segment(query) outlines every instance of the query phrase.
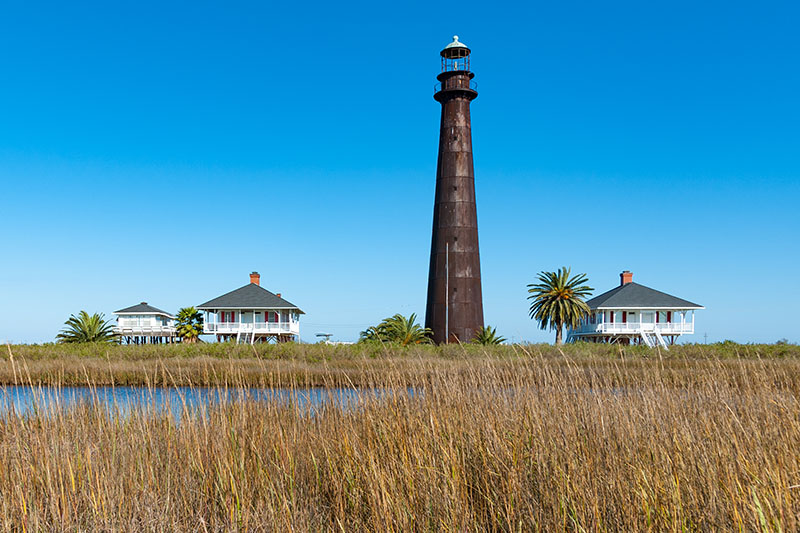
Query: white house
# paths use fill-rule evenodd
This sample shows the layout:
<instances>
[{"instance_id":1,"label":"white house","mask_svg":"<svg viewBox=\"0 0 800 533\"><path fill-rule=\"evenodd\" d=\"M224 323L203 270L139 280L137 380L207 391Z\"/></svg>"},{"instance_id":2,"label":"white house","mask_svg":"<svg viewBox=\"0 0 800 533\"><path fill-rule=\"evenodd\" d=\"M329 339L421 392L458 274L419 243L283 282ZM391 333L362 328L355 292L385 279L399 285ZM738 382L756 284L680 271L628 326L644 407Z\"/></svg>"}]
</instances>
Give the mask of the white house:
<instances>
[{"instance_id":1,"label":"white house","mask_svg":"<svg viewBox=\"0 0 800 533\"><path fill-rule=\"evenodd\" d=\"M149 305L145 302L114 312L117 317L117 326L113 328L113 332L118 335L123 343L136 344L174 342L176 337L175 317L164 311Z\"/></svg>"},{"instance_id":2,"label":"white house","mask_svg":"<svg viewBox=\"0 0 800 533\"><path fill-rule=\"evenodd\" d=\"M197 309L204 312L204 334L214 334L218 341L235 340L239 343L250 343L275 341L284 342L299 339L300 329L299 318L303 311L293 304L282 298L280 293L274 294L260 286L260 275L256 272L252 272L249 284L199 305Z\"/></svg>"},{"instance_id":3,"label":"white house","mask_svg":"<svg viewBox=\"0 0 800 533\"><path fill-rule=\"evenodd\" d=\"M665 348L673 344L680 335L694 333L695 319L695 311L705 307L633 282L631 271L625 271L620 274L620 285L615 288L587 301L590 312L578 328L568 330L568 341L581 341L626 344L643 344L652 347L657 344Z\"/></svg>"}]
</instances>

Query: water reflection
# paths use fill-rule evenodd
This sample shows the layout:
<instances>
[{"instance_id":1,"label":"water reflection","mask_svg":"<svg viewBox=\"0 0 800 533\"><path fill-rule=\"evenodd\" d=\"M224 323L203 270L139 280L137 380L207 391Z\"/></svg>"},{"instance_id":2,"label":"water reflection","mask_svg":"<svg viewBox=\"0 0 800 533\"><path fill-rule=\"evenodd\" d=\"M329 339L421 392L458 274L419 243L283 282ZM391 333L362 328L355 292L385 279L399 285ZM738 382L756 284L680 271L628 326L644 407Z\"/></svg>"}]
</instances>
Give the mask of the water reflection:
<instances>
[{"instance_id":1,"label":"water reflection","mask_svg":"<svg viewBox=\"0 0 800 533\"><path fill-rule=\"evenodd\" d=\"M351 409L364 399L384 396L388 392L375 389L336 388L312 388L304 389L270 388L136 387L50 387L8 386L0 388L0 417L17 416L46 415L83 405L104 408L110 413L128 414L135 411L150 412L169 412L178 419L183 412L201 412L209 406L234 402L251 401L274 405L290 405L302 410L313 411L320 407L329 405Z\"/></svg>"}]
</instances>

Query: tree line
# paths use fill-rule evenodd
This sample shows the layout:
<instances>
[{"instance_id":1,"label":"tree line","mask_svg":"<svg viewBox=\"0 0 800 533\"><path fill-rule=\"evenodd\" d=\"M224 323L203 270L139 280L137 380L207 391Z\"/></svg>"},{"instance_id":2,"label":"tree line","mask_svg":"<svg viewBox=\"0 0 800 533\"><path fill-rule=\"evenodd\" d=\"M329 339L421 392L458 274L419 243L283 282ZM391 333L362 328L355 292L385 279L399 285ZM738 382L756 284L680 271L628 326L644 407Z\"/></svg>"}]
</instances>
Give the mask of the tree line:
<instances>
[{"instance_id":1,"label":"tree line","mask_svg":"<svg viewBox=\"0 0 800 533\"><path fill-rule=\"evenodd\" d=\"M65 323L65 326L56 337L56 341L60 343L82 343L86 342L109 343L118 342L119 336L113 332L113 325L111 320L107 320L102 313L89 314L85 310L81 310L77 315L71 315ZM203 330L203 315L194 307L186 307L180 309L176 317L176 334L182 342L193 343L197 342Z\"/></svg>"},{"instance_id":2,"label":"tree line","mask_svg":"<svg viewBox=\"0 0 800 533\"><path fill-rule=\"evenodd\" d=\"M576 328L589 313L589 307L584 300L595 290L587 285L588 279L585 273L572 275L570 268L562 267L554 272L543 271L538 274L535 283L528 284L529 317L537 322L540 329L550 329L555 331L555 345L563 344L563 328ZM360 332L359 342L377 342L398 344L402 346L432 343L432 331L417 324L417 315L413 313L408 317L398 314L386 318L376 325ZM67 319L63 330L57 335L56 340L62 343L95 342L118 342L111 321L105 319L102 313L89 314L83 310ZM182 342L197 342L203 330L203 316L195 307L186 307L179 310L176 322L176 333ZM497 328L486 325L477 331L469 342L484 345L502 344L507 339L497 334Z\"/></svg>"},{"instance_id":3,"label":"tree line","mask_svg":"<svg viewBox=\"0 0 800 533\"><path fill-rule=\"evenodd\" d=\"M555 330L555 344L563 344L563 328L576 328L589 313L589 306L584 302L594 289L585 284L589 281L586 274L571 275L571 268L563 267L554 272L541 271L537 276L537 282L528 285L529 314L530 318L537 321L540 328ZM388 342L403 345L432 343L432 331L416 323L416 315L412 314L407 318L397 313L360 333L360 342ZM484 345L502 344L507 339L497 334L496 328L487 325L478 330L469 342Z\"/></svg>"}]
</instances>

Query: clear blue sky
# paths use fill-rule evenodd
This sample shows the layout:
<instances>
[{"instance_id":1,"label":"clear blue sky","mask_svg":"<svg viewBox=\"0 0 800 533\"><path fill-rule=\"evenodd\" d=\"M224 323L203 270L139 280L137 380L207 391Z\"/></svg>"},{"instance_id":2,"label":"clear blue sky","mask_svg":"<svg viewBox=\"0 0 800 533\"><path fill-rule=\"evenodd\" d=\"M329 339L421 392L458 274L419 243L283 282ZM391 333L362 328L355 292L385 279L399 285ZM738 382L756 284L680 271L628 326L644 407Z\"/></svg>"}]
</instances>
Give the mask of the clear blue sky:
<instances>
[{"instance_id":1,"label":"clear blue sky","mask_svg":"<svg viewBox=\"0 0 800 533\"><path fill-rule=\"evenodd\" d=\"M587 274L597 294L616 286L620 270L632 269L635 281L705 305L692 340L800 341L796 309L800 294L799 265L800 135L799 7L793 2L517 2L405 3L10 2L0 10L0 341L50 342L70 314L82 309L107 313L143 300L167 310L200 303L245 284L252 269L262 273L262 285L304 308L303 338L323 330L353 341L361 329L397 312L424 317L440 105L431 98L441 49L457 33L471 48L480 97L471 105L486 321L511 340L551 341L527 316L526 285L540 271L567 265Z\"/></svg>"}]
</instances>

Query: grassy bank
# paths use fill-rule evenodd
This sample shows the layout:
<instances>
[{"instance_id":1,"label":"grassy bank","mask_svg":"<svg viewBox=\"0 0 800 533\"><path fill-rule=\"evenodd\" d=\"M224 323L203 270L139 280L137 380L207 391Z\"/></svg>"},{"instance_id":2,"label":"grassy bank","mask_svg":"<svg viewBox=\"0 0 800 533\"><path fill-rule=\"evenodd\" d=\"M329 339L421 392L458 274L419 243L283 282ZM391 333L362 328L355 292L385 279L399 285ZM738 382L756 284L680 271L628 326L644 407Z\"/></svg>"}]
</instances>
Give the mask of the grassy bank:
<instances>
[{"instance_id":1,"label":"grassy bank","mask_svg":"<svg viewBox=\"0 0 800 533\"><path fill-rule=\"evenodd\" d=\"M480 346L468 345L396 347L377 344L341 346L287 344L257 346L221 344L121 346L111 345L29 345L7 346L0 352L0 385L20 383L76 385L226 385L234 382L258 386L274 386L288 383L303 386L324 386L332 379L348 384L367 383L382 371L390 369L406 375L411 385L418 379L417 369L421 362L438 371L453 372L461 366L479 361L502 368L512 368L531 359L543 359L558 364L575 364L587 368L621 364L646 372L650 361L658 360L662 367L680 372L690 362L702 364L719 360L728 362L765 359L790 362L800 358L800 346L784 344L762 345L721 344L676 346L667 351L638 347L581 344L558 347L550 345Z\"/></svg>"},{"instance_id":2,"label":"grassy bank","mask_svg":"<svg viewBox=\"0 0 800 533\"><path fill-rule=\"evenodd\" d=\"M180 422L153 410L115 418L91 406L33 417L0 419L0 480L5 492L0 507L0 530L334 531L730 531L794 531L800 523L800 358L628 358L552 354L540 352L444 357L439 353L350 360L363 385L387 387L394 393L377 398L366 396L357 409L322 408L312 413L295 407L241 402L210 406L206 412L185 412ZM263 364L316 364L323 384L346 384L351 377L338 372L348 360L308 363L298 359L257 359ZM416 382L423 394L407 395L407 382ZM232 369L230 384L239 384Z\"/></svg>"},{"instance_id":3,"label":"grassy bank","mask_svg":"<svg viewBox=\"0 0 800 533\"><path fill-rule=\"evenodd\" d=\"M8 359L9 347L16 356L31 360L74 358L95 358L115 360L135 360L206 357L226 359L244 359L248 358L298 360L312 362L342 360L358 358L379 358L387 356L461 358L496 356L535 355L549 358L567 356L574 358L622 358L626 356L659 357L667 359L738 358L773 358L800 357L800 344L740 344L727 341L721 343L676 345L666 351L640 346L625 346L581 343L556 346L549 344L538 344L483 346L468 344L453 344L445 346L416 345L403 348L397 346L368 343L349 345L302 344L297 343L240 345L229 343L215 343L143 345L125 346L87 343L83 344L42 344L12 345L3 349L0 359Z\"/></svg>"}]
</instances>

